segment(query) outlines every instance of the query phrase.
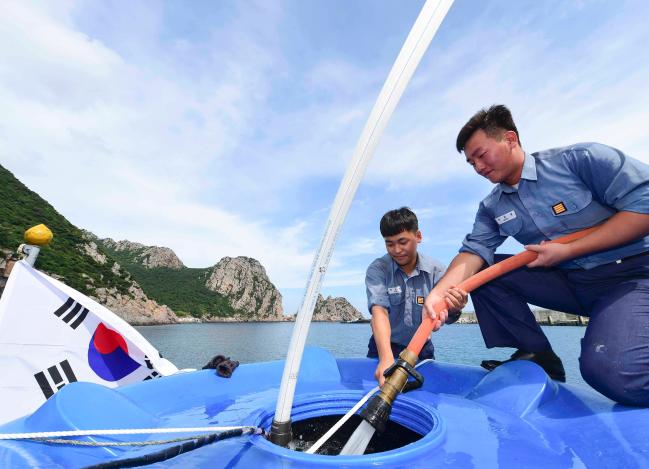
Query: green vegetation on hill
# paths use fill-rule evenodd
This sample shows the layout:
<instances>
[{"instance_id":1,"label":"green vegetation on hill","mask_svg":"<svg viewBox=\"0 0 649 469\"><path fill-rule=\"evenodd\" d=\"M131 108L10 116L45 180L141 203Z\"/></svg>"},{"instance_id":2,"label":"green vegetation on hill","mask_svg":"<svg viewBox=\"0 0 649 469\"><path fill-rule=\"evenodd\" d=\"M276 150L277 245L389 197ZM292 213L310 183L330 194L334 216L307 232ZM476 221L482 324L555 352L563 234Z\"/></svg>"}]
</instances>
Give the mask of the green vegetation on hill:
<instances>
[{"instance_id":1,"label":"green vegetation on hill","mask_svg":"<svg viewBox=\"0 0 649 469\"><path fill-rule=\"evenodd\" d=\"M85 242L81 230L70 223L49 204L37 194L29 189L4 168L0 165L0 249L14 251L22 243L25 230L30 227L42 223L48 226L54 234L53 241L41 250L37 263L39 269L54 275L73 288L87 294L91 294L93 287L115 288L122 293L128 293L129 281L111 272L112 262L101 264L85 254L82 247Z\"/></svg>"},{"instance_id":2,"label":"green vegetation on hill","mask_svg":"<svg viewBox=\"0 0 649 469\"><path fill-rule=\"evenodd\" d=\"M133 279L137 282L147 296L161 304L166 304L181 316L190 314L196 317L209 315L226 317L238 313L231 307L227 298L206 288L205 282L210 270L186 268L179 269L161 268L148 269L143 266L134 251L114 251L96 239L99 253L106 255L108 260L104 265L97 262L84 251L83 246L89 242L82 231L70 223L47 202L20 182L11 172L0 166L0 250L13 251L22 243L25 230L32 226L43 223L55 234L52 242L41 250L37 263L38 269L53 275L80 292L92 295L94 288L113 288L126 295ZM122 268L123 277L112 272L111 268L116 260Z\"/></svg>"},{"instance_id":3,"label":"green vegetation on hill","mask_svg":"<svg viewBox=\"0 0 649 469\"><path fill-rule=\"evenodd\" d=\"M190 314L195 317L212 316L227 317L238 313L231 306L226 297L209 289L204 285L210 273L210 268L190 268L184 267L180 269L164 268L145 268L138 259L139 251L116 251L107 246L102 244L103 249L109 253L124 268L131 274L133 279L139 284L149 297L172 308L178 315L182 316Z\"/></svg>"}]
</instances>

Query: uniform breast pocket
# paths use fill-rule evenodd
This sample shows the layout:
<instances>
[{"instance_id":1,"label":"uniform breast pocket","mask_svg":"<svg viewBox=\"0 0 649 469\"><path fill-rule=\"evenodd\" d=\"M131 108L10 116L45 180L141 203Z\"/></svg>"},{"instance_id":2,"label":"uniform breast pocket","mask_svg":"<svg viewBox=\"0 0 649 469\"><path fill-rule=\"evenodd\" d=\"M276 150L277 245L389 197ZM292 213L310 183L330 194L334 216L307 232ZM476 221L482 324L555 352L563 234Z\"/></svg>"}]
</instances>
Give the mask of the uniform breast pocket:
<instances>
[{"instance_id":1,"label":"uniform breast pocket","mask_svg":"<svg viewBox=\"0 0 649 469\"><path fill-rule=\"evenodd\" d=\"M521 230L522 226L522 219L516 215L515 211L511 211L503 214L495 218L498 225L500 234L504 236L513 236L517 234Z\"/></svg>"},{"instance_id":2,"label":"uniform breast pocket","mask_svg":"<svg viewBox=\"0 0 649 469\"><path fill-rule=\"evenodd\" d=\"M551 207L552 213L555 217L563 217L580 212L591 204L592 200L592 195L591 191L574 189L565 192L557 196Z\"/></svg>"},{"instance_id":3,"label":"uniform breast pocket","mask_svg":"<svg viewBox=\"0 0 649 469\"><path fill-rule=\"evenodd\" d=\"M396 306L401 304L405 301L404 300L405 295L401 292L402 293L390 293L389 296L389 301L391 306Z\"/></svg>"}]
</instances>

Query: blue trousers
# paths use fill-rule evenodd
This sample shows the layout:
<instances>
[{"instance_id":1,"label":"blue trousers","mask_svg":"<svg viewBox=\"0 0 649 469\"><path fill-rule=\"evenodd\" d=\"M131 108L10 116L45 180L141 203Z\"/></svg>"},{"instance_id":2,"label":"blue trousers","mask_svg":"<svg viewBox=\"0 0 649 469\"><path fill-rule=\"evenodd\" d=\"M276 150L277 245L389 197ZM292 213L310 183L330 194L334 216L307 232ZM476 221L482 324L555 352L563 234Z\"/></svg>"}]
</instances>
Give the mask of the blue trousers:
<instances>
[{"instance_id":1,"label":"blue trousers","mask_svg":"<svg viewBox=\"0 0 649 469\"><path fill-rule=\"evenodd\" d=\"M475 290L471 295L486 347L512 347L530 352L551 350L551 345L531 312L528 303L548 309L590 317L581 346L580 371L585 381L602 394L618 402L628 405L649 406L649 253L633 257L620 262L603 265L589 270L575 269L542 268L532 269L524 267L504 275ZM496 255L495 262L500 261L510 255Z\"/></svg>"},{"instance_id":2,"label":"blue trousers","mask_svg":"<svg viewBox=\"0 0 649 469\"><path fill-rule=\"evenodd\" d=\"M434 346L429 338L425 343L419 355L419 360L435 358L434 351ZM378 358L378 350L373 335L369 339L368 345L368 349L367 358ZM393 355L396 359L406 346L392 342L391 343L391 347Z\"/></svg>"}]
</instances>

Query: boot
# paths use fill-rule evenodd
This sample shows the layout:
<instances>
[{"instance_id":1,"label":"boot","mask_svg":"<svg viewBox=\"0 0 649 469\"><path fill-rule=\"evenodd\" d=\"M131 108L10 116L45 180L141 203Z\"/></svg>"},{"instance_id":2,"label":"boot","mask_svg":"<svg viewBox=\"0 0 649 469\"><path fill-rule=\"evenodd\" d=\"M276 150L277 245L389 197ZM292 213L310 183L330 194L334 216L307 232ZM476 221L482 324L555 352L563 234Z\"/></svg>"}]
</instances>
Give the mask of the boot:
<instances>
[{"instance_id":1,"label":"boot","mask_svg":"<svg viewBox=\"0 0 649 469\"><path fill-rule=\"evenodd\" d=\"M551 379L562 382L566 381L564 368L560 358L551 350L539 352L529 352L518 350L513 353L509 359L504 361L494 360L485 360L480 363L482 367L490 371L504 363L519 360L528 360L533 362L542 367Z\"/></svg>"}]
</instances>

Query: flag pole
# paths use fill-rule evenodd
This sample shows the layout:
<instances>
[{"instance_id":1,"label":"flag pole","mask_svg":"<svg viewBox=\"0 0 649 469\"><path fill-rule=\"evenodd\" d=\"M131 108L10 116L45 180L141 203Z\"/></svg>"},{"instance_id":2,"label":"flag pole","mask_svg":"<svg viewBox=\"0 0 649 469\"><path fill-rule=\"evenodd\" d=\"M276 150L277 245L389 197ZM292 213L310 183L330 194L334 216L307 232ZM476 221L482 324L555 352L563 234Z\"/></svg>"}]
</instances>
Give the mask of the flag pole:
<instances>
[{"instance_id":1,"label":"flag pole","mask_svg":"<svg viewBox=\"0 0 649 469\"><path fill-rule=\"evenodd\" d=\"M47 226L43 224L38 225L34 226L25 231L24 235L24 239L27 244L23 244L19 246L18 251L28 256L24 259L29 265L33 267L40 252L40 248L48 244L54 236Z\"/></svg>"}]
</instances>

